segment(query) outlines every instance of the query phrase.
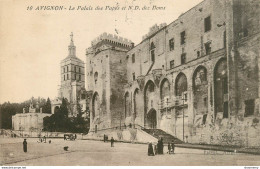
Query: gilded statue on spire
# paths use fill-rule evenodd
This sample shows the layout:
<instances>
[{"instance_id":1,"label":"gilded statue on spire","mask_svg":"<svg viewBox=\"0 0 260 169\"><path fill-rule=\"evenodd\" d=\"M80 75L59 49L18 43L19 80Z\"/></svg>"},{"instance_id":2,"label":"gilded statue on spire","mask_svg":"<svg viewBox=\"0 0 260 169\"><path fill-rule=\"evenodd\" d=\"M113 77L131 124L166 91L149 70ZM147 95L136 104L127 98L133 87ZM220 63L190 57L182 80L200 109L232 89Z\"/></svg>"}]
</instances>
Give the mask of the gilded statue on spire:
<instances>
[{"instance_id":1,"label":"gilded statue on spire","mask_svg":"<svg viewBox=\"0 0 260 169\"><path fill-rule=\"evenodd\" d=\"M71 38L71 42L73 42L73 32L72 31L70 36Z\"/></svg>"}]
</instances>

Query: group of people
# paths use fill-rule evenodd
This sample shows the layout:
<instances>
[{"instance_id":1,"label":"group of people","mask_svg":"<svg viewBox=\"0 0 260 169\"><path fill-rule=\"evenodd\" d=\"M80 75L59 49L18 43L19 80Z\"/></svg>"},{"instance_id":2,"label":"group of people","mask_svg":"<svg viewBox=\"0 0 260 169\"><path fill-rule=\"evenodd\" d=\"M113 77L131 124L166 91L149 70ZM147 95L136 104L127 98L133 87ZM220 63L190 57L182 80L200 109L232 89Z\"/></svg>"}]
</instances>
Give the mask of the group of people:
<instances>
[{"instance_id":1,"label":"group of people","mask_svg":"<svg viewBox=\"0 0 260 169\"><path fill-rule=\"evenodd\" d=\"M174 154L175 146L174 141L170 142L172 143L168 143L168 154Z\"/></svg>"},{"instance_id":2,"label":"group of people","mask_svg":"<svg viewBox=\"0 0 260 169\"><path fill-rule=\"evenodd\" d=\"M77 135L75 134L76 135L72 134L64 134L64 140L69 140L67 139L72 140L76 140L77 139Z\"/></svg>"},{"instance_id":3,"label":"group of people","mask_svg":"<svg viewBox=\"0 0 260 169\"><path fill-rule=\"evenodd\" d=\"M155 144L153 149L153 144L151 143L148 144L148 156L153 156L159 154L164 154L163 151L164 146L163 143L163 139L161 139L163 138L159 139L157 144L156 146ZM172 143L168 143L168 152L166 153L173 154L174 154L175 147L174 142L173 140Z\"/></svg>"},{"instance_id":4,"label":"group of people","mask_svg":"<svg viewBox=\"0 0 260 169\"><path fill-rule=\"evenodd\" d=\"M42 142L46 143L47 139L46 140L46 136L43 136L43 138L39 137L39 142L37 141L39 143L43 143ZM48 141L50 145L51 141L51 140Z\"/></svg>"},{"instance_id":5,"label":"group of people","mask_svg":"<svg viewBox=\"0 0 260 169\"><path fill-rule=\"evenodd\" d=\"M113 137L112 136L110 141L111 143L111 147L114 147L114 143L115 141ZM104 142L107 142L108 140L108 136L104 134Z\"/></svg>"}]
</instances>

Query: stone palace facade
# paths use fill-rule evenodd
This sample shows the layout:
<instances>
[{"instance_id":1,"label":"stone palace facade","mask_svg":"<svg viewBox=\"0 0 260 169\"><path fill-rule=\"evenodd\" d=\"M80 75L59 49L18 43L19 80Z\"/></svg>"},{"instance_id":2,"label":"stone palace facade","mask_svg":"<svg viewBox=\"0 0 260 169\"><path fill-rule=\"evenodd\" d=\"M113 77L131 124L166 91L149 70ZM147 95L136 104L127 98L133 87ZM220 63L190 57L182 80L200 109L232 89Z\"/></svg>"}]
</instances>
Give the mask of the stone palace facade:
<instances>
[{"instance_id":1,"label":"stone palace facade","mask_svg":"<svg viewBox=\"0 0 260 169\"><path fill-rule=\"evenodd\" d=\"M259 98L260 92L259 72L260 60L259 56L260 44L260 1L248 0L205 0L181 15L169 25L164 24L152 26L147 35L143 36L143 40L137 45L126 39L105 33L93 41L86 53L86 89L90 94L89 96L91 100L89 106L91 123L90 130L98 130L125 125L132 125L143 128L158 128L171 134L184 141L195 143L222 144L229 144L259 146L260 132L259 121L260 117L259 110L260 102Z\"/></svg>"}]
</instances>

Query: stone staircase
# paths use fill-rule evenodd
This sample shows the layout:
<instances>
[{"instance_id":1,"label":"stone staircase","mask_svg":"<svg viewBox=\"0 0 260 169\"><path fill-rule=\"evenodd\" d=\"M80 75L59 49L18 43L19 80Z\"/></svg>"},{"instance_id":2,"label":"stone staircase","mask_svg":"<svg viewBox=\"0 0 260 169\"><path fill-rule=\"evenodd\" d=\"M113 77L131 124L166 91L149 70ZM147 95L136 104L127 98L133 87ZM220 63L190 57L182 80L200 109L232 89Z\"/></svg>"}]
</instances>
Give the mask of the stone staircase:
<instances>
[{"instance_id":1,"label":"stone staircase","mask_svg":"<svg viewBox=\"0 0 260 169\"><path fill-rule=\"evenodd\" d=\"M175 137L171 135L160 129L141 129L144 131L149 134L158 139L163 138L163 143L166 144L170 142L170 144L173 140L175 144L181 144L184 142Z\"/></svg>"},{"instance_id":2,"label":"stone staircase","mask_svg":"<svg viewBox=\"0 0 260 169\"><path fill-rule=\"evenodd\" d=\"M1 129L1 133L0 131L1 135L2 135L6 137L20 137L20 134L12 130L8 129Z\"/></svg>"}]
</instances>

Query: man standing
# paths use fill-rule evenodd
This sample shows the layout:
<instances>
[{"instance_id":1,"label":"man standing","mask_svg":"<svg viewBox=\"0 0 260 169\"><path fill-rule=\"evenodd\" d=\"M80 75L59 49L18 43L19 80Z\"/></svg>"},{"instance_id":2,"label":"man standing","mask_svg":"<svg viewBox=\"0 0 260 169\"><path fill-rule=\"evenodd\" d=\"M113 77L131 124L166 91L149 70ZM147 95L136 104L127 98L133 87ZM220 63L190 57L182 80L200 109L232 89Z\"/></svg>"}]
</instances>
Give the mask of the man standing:
<instances>
[{"instance_id":1,"label":"man standing","mask_svg":"<svg viewBox=\"0 0 260 169\"><path fill-rule=\"evenodd\" d=\"M111 139L111 147L114 147L114 140L112 136Z\"/></svg>"},{"instance_id":2,"label":"man standing","mask_svg":"<svg viewBox=\"0 0 260 169\"><path fill-rule=\"evenodd\" d=\"M160 140L158 140L157 147L157 153L160 154L161 154L161 150L160 146L161 148Z\"/></svg>"},{"instance_id":3,"label":"man standing","mask_svg":"<svg viewBox=\"0 0 260 169\"><path fill-rule=\"evenodd\" d=\"M23 148L24 152L27 152L27 143L26 139L24 139L23 144Z\"/></svg>"},{"instance_id":4,"label":"man standing","mask_svg":"<svg viewBox=\"0 0 260 169\"><path fill-rule=\"evenodd\" d=\"M175 150L175 145L173 140L171 144L172 151L173 155Z\"/></svg>"}]
</instances>

